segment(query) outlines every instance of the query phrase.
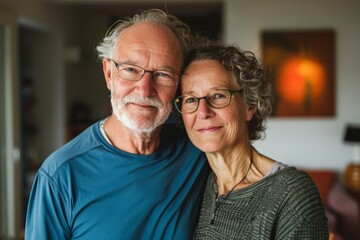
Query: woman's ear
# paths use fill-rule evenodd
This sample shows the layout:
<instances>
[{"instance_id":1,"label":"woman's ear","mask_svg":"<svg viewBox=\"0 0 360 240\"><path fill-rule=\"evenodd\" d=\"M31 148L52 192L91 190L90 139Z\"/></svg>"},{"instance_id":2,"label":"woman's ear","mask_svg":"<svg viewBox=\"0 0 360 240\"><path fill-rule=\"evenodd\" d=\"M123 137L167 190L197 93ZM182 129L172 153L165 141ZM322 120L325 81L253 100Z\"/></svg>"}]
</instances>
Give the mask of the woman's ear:
<instances>
[{"instance_id":1,"label":"woman's ear","mask_svg":"<svg viewBox=\"0 0 360 240\"><path fill-rule=\"evenodd\" d=\"M111 74L111 61L107 59L104 59L102 63L103 65L103 71L106 83L107 88L108 88L110 91L112 87Z\"/></svg>"},{"instance_id":2,"label":"woman's ear","mask_svg":"<svg viewBox=\"0 0 360 240\"><path fill-rule=\"evenodd\" d=\"M250 107L248 106L246 113L246 119L247 121L251 121L254 114L256 110L256 108L254 106Z\"/></svg>"}]
</instances>

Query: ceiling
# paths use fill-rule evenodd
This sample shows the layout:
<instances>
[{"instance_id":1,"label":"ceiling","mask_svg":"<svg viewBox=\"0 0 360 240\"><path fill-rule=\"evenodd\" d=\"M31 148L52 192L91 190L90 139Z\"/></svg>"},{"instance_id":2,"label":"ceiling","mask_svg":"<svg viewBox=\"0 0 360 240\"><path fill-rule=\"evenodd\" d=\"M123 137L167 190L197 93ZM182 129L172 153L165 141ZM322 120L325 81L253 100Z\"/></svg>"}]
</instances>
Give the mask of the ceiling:
<instances>
[{"instance_id":1,"label":"ceiling","mask_svg":"<svg viewBox=\"0 0 360 240\"><path fill-rule=\"evenodd\" d=\"M222 1L216 0L203 0L199 1L182 0L162 1L152 0L154 1L135 0L131 1L127 0L110 1L92 0L72 0L74 1L66 0L46 0L47 4L55 6L60 6L66 8L76 9L76 11L92 13L90 12L99 12L99 11L111 14L115 14L119 16L123 15L124 16L130 15L141 9L158 8L166 11L175 15L185 16L189 15L193 16L194 14L205 15L214 13L222 10Z\"/></svg>"}]
</instances>

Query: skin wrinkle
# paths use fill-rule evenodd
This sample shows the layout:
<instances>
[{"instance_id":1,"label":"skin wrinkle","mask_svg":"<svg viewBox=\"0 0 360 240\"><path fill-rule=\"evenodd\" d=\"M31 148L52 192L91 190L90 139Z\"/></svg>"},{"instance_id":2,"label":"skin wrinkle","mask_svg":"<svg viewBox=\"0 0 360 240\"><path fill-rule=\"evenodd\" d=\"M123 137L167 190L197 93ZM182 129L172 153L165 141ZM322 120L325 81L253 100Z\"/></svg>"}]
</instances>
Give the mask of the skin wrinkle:
<instances>
[{"instance_id":1,"label":"skin wrinkle","mask_svg":"<svg viewBox=\"0 0 360 240\"><path fill-rule=\"evenodd\" d=\"M216 42L204 41L204 44L196 44L187 56L185 72L181 83L182 91L177 100L190 100L175 103L182 115L186 130L192 142L201 150L205 152L212 171L208 178L204 194L199 220L194 235L194 239L236 239L240 237L246 239L281 239L294 237L299 238L308 236L312 239L325 239L327 232L326 216L321 202L320 195L316 193L316 186L306 174L291 167L285 165L257 152L250 142L260 138L265 129L265 122L271 111L272 96L270 79L263 75L266 71L257 61L253 53L240 51L237 47ZM212 108L202 99L210 93L219 102L223 103L222 108ZM186 97L190 93L200 100L198 109L190 113L192 104L191 99ZM215 94L213 89L221 87L230 91L237 91L230 98L220 90ZM302 183L314 192L307 191L301 192ZM306 201L310 196L315 197L313 202ZM301 184L296 181L301 178L305 179ZM291 211L285 212L285 207ZM308 219L314 216L318 219ZM293 198L297 193L301 195Z\"/></svg>"},{"instance_id":2,"label":"skin wrinkle","mask_svg":"<svg viewBox=\"0 0 360 240\"><path fill-rule=\"evenodd\" d=\"M161 125L166 121L172 110L172 106L171 101L174 97L176 92L176 86L172 87L159 86L154 83L151 73L147 73L138 81L130 81L119 78L117 70L114 63L108 59L103 59L103 68L108 88L111 93L111 102L113 109L113 114L106 121L104 125L104 129L110 140L117 147L132 153L141 154L150 154L159 146L160 140L159 136ZM120 34L115 48L114 59L119 62L124 62L133 64L141 67L147 70L165 70L169 71L180 72L181 62L181 51L179 43L175 36L170 29L164 26L146 22L134 24L130 27L123 30Z\"/></svg>"},{"instance_id":3,"label":"skin wrinkle","mask_svg":"<svg viewBox=\"0 0 360 240\"><path fill-rule=\"evenodd\" d=\"M188 114L183 114L183 118L186 129L190 138L194 144L196 146L206 153L210 166L216 174L218 186L218 195L224 195L238 183L243 178L252 161L251 170L244 180L235 189L246 187L257 181L263 177L274 161L266 159L253 148L251 146L248 135L247 122L251 120L255 109L247 105L239 93L235 93L230 103L227 107L219 109L215 109L211 107L204 101L200 101L198 109L194 113ZM193 95L197 97L204 96L214 89L227 89L236 90L240 88L231 72L227 70L218 62L214 60L198 60L193 62L186 68L185 73L182 79L182 95ZM262 159L268 164L258 164L258 159ZM203 83L206 78L206 84Z\"/></svg>"}]
</instances>

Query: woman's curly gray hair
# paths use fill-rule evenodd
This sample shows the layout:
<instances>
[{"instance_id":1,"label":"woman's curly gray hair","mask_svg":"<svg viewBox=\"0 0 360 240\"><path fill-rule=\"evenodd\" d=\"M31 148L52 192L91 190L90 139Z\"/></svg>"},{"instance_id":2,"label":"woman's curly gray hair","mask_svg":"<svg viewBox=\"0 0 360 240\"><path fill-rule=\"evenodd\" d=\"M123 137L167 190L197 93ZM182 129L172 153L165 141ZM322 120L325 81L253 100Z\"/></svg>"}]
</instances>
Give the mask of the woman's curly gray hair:
<instances>
[{"instance_id":1,"label":"woman's curly gray hair","mask_svg":"<svg viewBox=\"0 0 360 240\"><path fill-rule=\"evenodd\" d=\"M263 66L259 64L254 54L249 51L241 51L236 45L226 45L221 43L201 40L201 41L196 41L185 60L185 66L196 60L215 60L221 63L225 68L231 72L235 78L237 83L242 91L242 96L245 103L249 106L255 109L254 115L251 121L248 122L248 131L250 140L257 140L265 136L266 120L270 115L272 111L272 106L274 99L274 94L271 82L269 78L270 76Z\"/></svg>"},{"instance_id":2,"label":"woman's curly gray hair","mask_svg":"<svg viewBox=\"0 0 360 240\"><path fill-rule=\"evenodd\" d=\"M132 16L117 21L109 28L104 37L102 41L97 45L96 49L98 53L98 57L100 60L112 58L114 53L114 49L116 45L119 35L121 31L137 23L145 22L149 22L166 26L175 34L180 44L182 55L185 56L191 39L191 31L189 26L185 23L178 19L178 18L159 9L148 9L140 12Z\"/></svg>"}]
</instances>

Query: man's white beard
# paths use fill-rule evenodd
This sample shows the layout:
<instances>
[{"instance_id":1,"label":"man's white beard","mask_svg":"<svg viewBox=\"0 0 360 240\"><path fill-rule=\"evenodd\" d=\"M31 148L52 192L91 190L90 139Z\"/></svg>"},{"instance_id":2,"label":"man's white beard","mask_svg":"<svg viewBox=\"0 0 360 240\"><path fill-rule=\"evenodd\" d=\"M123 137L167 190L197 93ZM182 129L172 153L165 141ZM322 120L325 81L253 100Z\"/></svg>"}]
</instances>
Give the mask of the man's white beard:
<instances>
[{"instance_id":1,"label":"man's white beard","mask_svg":"<svg viewBox=\"0 0 360 240\"><path fill-rule=\"evenodd\" d=\"M134 95L129 95L121 99L115 99L114 95L115 94L111 93L111 101L113 112L122 124L128 128L136 133L142 133L151 134L156 128L164 123L168 118L172 110L172 106L171 102L164 105L158 99L153 97L149 98L149 97L144 98L140 96ZM148 105L156 107L158 110L158 112L154 119L149 120L140 122L137 118L133 116L127 111L126 106L129 103L139 103L143 105ZM145 110L142 114L146 115L153 114Z\"/></svg>"}]
</instances>

